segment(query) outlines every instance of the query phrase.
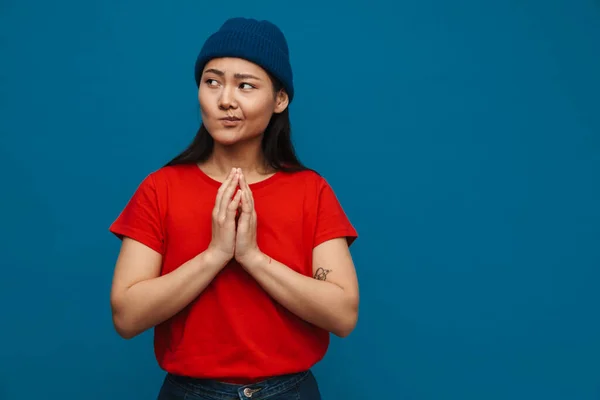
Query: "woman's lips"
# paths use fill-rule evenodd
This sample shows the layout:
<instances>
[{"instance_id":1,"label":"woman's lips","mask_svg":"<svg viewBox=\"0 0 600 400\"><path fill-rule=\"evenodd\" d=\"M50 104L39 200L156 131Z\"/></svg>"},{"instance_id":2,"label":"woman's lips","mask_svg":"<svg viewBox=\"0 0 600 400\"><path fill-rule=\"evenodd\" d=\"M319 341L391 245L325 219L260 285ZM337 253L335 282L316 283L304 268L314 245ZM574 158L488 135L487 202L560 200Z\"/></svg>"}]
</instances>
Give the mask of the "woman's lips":
<instances>
[{"instance_id":1,"label":"woman's lips","mask_svg":"<svg viewBox=\"0 0 600 400\"><path fill-rule=\"evenodd\" d=\"M234 126L238 125L241 121L241 119L234 117L227 117L219 119L224 126Z\"/></svg>"}]
</instances>

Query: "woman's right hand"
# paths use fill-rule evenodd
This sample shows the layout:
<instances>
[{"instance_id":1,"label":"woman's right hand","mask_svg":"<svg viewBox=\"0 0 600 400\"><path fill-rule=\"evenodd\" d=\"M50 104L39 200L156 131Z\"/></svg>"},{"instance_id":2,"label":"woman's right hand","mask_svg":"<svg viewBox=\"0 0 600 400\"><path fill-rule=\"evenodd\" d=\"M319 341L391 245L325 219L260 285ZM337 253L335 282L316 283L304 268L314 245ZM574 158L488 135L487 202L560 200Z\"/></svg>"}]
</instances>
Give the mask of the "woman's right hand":
<instances>
[{"instance_id":1,"label":"woman's right hand","mask_svg":"<svg viewBox=\"0 0 600 400\"><path fill-rule=\"evenodd\" d=\"M212 238L208 248L211 255L217 260L224 265L233 258L235 250L236 228L236 215L241 199L241 192L238 188L239 177L240 175L238 168L233 168L226 180L222 184L218 190L215 203L212 214Z\"/></svg>"}]
</instances>

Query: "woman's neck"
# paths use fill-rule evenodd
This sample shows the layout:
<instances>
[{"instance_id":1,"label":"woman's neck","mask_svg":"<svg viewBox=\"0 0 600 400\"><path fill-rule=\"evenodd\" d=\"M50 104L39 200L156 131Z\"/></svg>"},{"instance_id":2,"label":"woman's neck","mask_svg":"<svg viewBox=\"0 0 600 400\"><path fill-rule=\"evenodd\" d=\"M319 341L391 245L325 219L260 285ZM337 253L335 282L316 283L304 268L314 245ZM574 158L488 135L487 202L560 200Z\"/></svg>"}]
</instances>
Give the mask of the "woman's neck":
<instances>
[{"instance_id":1,"label":"woman's neck","mask_svg":"<svg viewBox=\"0 0 600 400\"><path fill-rule=\"evenodd\" d=\"M209 175L219 180L223 180L228 175L232 168L240 168L248 180L258 180L263 179L265 175L269 175L275 172L266 165L265 159L260 146L242 148L235 146L220 146L216 142L211 155L205 162L200 164L200 168Z\"/></svg>"}]
</instances>

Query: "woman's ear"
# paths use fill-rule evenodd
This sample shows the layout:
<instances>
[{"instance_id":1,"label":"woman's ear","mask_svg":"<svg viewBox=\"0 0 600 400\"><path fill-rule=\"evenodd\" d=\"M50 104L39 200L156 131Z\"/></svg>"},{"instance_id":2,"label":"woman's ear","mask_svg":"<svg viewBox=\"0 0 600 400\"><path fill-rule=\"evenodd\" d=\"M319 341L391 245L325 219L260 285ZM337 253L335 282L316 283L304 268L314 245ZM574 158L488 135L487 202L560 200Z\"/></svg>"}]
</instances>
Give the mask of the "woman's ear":
<instances>
[{"instance_id":1,"label":"woman's ear","mask_svg":"<svg viewBox=\"0 0 600 400\"><path fill-rule=\"evenodd\" d=\"M275 105L274 112L278 114L282 112L288 107L289 103L289 95L284 91L286 90L280 89L276 95L275 100Z\"/></svg>"}]
</instances>

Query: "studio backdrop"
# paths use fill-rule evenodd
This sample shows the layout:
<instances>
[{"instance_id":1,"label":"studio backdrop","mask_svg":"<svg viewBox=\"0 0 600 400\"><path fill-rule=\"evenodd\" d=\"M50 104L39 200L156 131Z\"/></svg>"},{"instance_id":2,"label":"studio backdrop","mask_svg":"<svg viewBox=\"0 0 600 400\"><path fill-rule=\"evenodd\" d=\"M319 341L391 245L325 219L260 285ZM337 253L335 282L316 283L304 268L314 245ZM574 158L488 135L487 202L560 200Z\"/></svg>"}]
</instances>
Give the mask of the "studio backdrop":
<instances>
[{"instance_id":1,"label":"studio backdrop","mask_svg":"<svg viewBox=\"0 0 600 400\"><path fill-rule=\"evenodd\" d=\"M113 331L108 294L120 242L107 231L142 179L187 147L200 123L193 68L201 43L230 16L272 19L288 37L297 94L290 108L294 142L301 160L327 178L360 236L352 248L360 283L361 305L357 329L346 339L333 338L328 355L314 368L324 399L499 400L535 399L588 400L600 398L600 4L593 1L357 1L231 1L224 3L197 1L0 1L0 344L0 400L53 399L118 400L155 398L164 375L154 360L151 331L126 342Z\"/></svg>"}]
</instances>

